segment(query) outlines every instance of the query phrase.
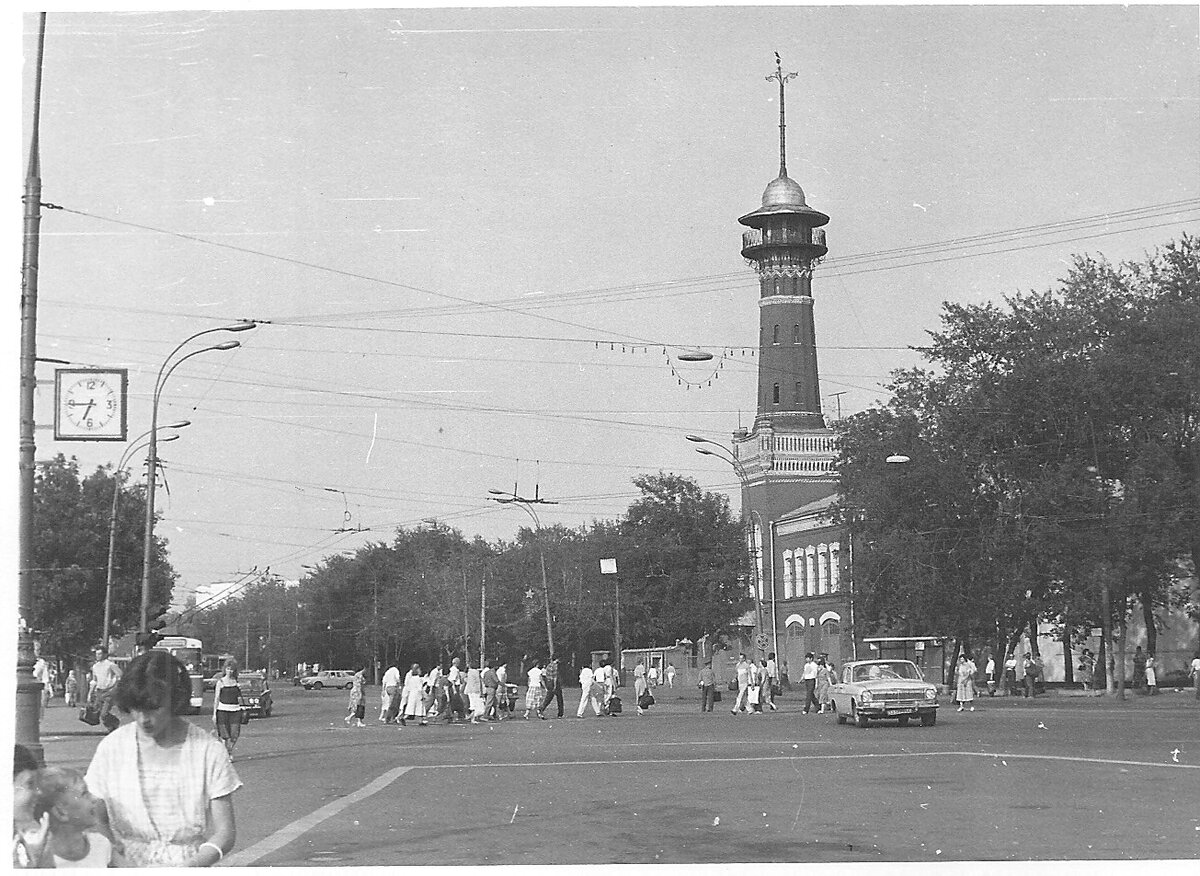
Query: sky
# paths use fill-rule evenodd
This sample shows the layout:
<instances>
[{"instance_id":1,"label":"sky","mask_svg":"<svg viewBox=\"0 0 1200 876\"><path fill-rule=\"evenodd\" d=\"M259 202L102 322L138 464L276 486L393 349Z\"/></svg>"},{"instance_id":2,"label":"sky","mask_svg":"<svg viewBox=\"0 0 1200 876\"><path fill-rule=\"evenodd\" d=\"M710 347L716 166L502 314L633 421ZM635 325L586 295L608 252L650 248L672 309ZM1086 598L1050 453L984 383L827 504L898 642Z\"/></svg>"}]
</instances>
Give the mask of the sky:
<instances>
[{"instance_id":1,"label":"sky","mask_svg":"<svg viewBox=\"0 0 1200 876\"><path fill-rule=\"evenodd\" d=\"M168 353L190 334L247 319L261 321L236 350L198 354L174 371L161 393L159 423L190 419L179 440L159 446L167 478L157 497L181 604L195 588L258 569L297 579L306 567L432 519L486 539L509 538L531 521L517 508L487 501L489 488L541 494L540 523L576 526L620 516L636 497L635 475L670 470L738 499L734 472L683 439L689 433L721 441L754 418L758 279L741 258L738 217L755 209L779 165L774 51L798 77L787 86L788 173L826 215L829 255L813 279L822 396L829 419L881 403L890 371L913 365L945 302L978 304L1056 285L1077 252L1132 260L1200 225L1200 58L1195 7L1087 5L362 9L92 13L51 11L47 19L40 133L43 200L64 209L42 211L37 354L84 366L129 368L129 438L148 430L154 377ZM120 457L124 444L53 442L53 365L39 365L37 459L76 455L85 474ZM21 167L28 148L37 17L27 11L22 20ZM697 348L714 354L709 363L680 362L677 355ZM11 368L16 371L17 320L10 320Z\"/></svg>"}]
</instances>

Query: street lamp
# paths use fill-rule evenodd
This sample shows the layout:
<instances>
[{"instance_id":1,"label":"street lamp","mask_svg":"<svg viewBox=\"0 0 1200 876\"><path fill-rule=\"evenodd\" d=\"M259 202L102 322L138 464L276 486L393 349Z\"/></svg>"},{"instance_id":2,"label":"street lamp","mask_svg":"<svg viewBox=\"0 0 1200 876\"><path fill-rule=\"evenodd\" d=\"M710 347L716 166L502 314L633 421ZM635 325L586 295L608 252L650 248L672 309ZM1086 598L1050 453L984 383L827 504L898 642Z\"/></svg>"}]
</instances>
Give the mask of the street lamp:
<instances>
[{"instance_id":1,"label":"street lamp","mask_svg":"<svg viewBox=\"0 0 1200 876\"><path fill-rule=\"evenodd\" d=\"M762 631L762 604L761 600L762 580L759 565L758 543L763 528L761 516L757 510L751 508L747 514L750 519L750 541L749 552L751 557L754 586L756 629ZM716 451L703 447L694 448L697 453L718 458L731 466L738 478L743 491L743 506L748 488L748 475L740 460L728 447L717 442L694 435L685 435L686 440L698 444L708 445L717 449ZM775 604L775 585L773 571L774 554L773 549L773 537L769 549L772 565L771 584L772 616L772 638L774 650L778 653L778 643Z\"/></svg>"},{"instance_id":2,"label":"street lamp","mask_svg":"<svg viewBox=\"0 0 1200 876\"><path fill-rule=\"evenodd\" d=\"M111 508L104 613L101 641L102 646L107 649L111 627L111 614L117 522L118 502L121 483L128 462L132 454L146 445L142 442L150 433L146 432L131 441L122 455L114 471L114 484ZM180 429L190 425L190 421L184 420L160 428L161 429ZM181 436L175 434L162 439L164 442L176 440Z\"/></svg>"},{"instance_id":3,"label":"street lamp","mask_svg":"<svg viewBox=\"0 0 1200 876\"><path fill-rule=\"evenodd\" d=\"M540 536L541 526L536 513L531 506L535 504L557 504L557 502L543 499L535 495L533 499L524 498L516 494L515 490L511 494L490 488L488 499L501 504L514 504L526 511L533 520L538 540L538 549L543 590L543 598L548 644L549 656L552 660L555 655L545 558Z\"/></svg>"},{"instance_id":4,"label":"street lamp","mask_svg":"<svg viewBox=\"0 0 1200 876\"><path fill-rule=\"evenodd\" d=\"M254 329L258 325L250 320L236 324L203 330L188 337L178 344L164 360L156 378L152 398L152 411L147 460L147 486L141 595L140 630L145 631L148 625L149 591L154 520L155 490L158 461L157 455L158 407L162 391L167 380L176 368L189 358L210 351L226 351L241 346L239 341L227 341L190 352L172 362L173 357L187 344L198 337L215 332L240 332Z\"/></svg>"}]
</instances>

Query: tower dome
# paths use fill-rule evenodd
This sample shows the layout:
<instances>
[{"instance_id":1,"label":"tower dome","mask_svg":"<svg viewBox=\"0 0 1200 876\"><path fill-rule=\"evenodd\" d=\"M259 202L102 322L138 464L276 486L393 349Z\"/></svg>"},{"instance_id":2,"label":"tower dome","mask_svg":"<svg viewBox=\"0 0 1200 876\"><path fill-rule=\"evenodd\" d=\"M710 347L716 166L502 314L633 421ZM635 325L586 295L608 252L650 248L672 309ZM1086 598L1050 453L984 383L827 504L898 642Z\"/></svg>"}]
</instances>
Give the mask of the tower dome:
<instances>
[{"instance_id":1,"label":"tower dome","mask_svg":"<svg viewBox=\"0 0 1200 876\"><path fill-rule=\"evenodd\" d=\"M766 186L762 199L762 208L785 207L806 207L805 195L799 184L789 178L786 174L782 174Z\"/></svg>"}]
</instances>

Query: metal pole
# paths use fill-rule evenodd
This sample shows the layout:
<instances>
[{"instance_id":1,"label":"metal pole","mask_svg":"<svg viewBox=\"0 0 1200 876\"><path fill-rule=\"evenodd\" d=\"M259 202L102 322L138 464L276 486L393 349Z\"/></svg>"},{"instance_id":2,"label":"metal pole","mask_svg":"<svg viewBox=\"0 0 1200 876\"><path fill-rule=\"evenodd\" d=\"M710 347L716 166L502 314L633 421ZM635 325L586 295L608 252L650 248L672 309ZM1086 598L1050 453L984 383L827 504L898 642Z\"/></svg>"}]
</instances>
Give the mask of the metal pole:
<instances>
[{"instance_id":1,"label":"metal pole","mask_svg":"<svg viewBox=\"0 0 1200 876\"><path fill-rule=\"evenodd\" d=\"M779 657L776 600L776 581L774 573L774 540L776 521L770 520L768 526L768 553L770 561L771 602L773 651L776 655L776 661Z\"/></svg>"},{"instance_id":2,"label":"metal pole","mask_svg":"<svg viewBox=\"0 0 1200 876\"><path fill-rule=\"evenodd\" d=\"M149 592L154 522L156 477L158 465L157 449L158 409L162 390L168 378L181 363L194 356L209 351L222 351L237 348L241 344L236 341L225 342L200 349L183 356L168 367L176 353L191 341L203 335L215 332L238 332L256 328L256 323L245 322L230 326L223 326L198 332L184 339L168 354L158 372L152 396L152 402L150 438L147 459L147 486L141 590L140 629L145 632L148 628Z\"/></svg>"},{"instance_id":3,"label":"metal pole","mask_svg":"<svg viewBox=\"0 0 1200 876\"><path fill-rule=\"evenodd\" d=\"M486 571L481 577L481 603L480 626L480 642L479 649L480 661L479 668L482 670L486 665L485 646L486 648Z\"/></svg>"},{"instance_id":4,"label":"metal pole","mask_svg":"<svg viewBox=\"0 0 1200 876\"><path fill-rule=\"evenodd\" d=\"M40 740L40 704L42 685L33 677L32 670L35 661L33 636L29 623L32 607L34 550L33 523L35 479L34 398L36 387L36 331L40 228L41 189L39 143L40 108L46 13L39 16L39 24L31 141L24 195L24 233L22 271L20 381L19 498L18 548L19 552L16 685L14 739L32 752L40 763L44 758Z\"/></svg>"},{"instance_id":5,"label":"metal pole","mask_svg":"<svg viewBox=\"0 0 1200 876\"><path fill-rule=\"evenodd\" d=\"M619 573L614 575L615 595L614 641L614 648L615 652L614 659L617 663L618 668L621 664L621 642L620 619L620 603L619 580Z\"/></svg>"},{"instance_id":6,"label":"metal pole","mask_svg":"<svg viewBox=\"0 0 1200 876\"><path fill-rule=\"evenodd\" d=\"M117 522L118 500L123 469L119 468L114 474L114 486L111 506L107 569L103 624L100 642L104 648L108 648L111 625L111 611Z\"/></svg>"},{"instance_id":7,"label":"metal pole","mask_svg":"<svg viewBox=\"0 0 1200 876\"><path fill-rule=\"evenodd\" d=\"M555 656L555 652L552 628L551 614L548 590L548 585L544 551L539 543L539 553L543 590L545 615L549 656L552 660ZM539 531L539 541L540 539L540 529Z\"/></svg>"}]
</instances>

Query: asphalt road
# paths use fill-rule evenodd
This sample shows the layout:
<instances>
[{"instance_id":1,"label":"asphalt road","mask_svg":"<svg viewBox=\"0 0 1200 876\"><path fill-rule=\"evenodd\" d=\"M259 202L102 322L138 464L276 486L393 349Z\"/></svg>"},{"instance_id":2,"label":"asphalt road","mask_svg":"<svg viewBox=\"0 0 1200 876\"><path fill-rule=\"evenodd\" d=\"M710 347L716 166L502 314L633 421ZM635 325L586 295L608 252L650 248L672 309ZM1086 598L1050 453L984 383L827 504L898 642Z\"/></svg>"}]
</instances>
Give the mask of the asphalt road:
<instances>
[{"instance_id":1,"label":"asphalt road","mask_svg":"<svg viewBox=\"0 0 1200 876\"><path fill-rule=\"evenodd\" d=\"M245 866L309 866L773 862L1193 860L1200 857L1200 706L1189 691L1118 700L1051 695L1032 700L982 699L976 711L959 713L943 701L937 726L836 725L832 715L801 715L795 697L784 697L777 713L733 717L725 703L702 715L690 690L679 700L662 695L649 715L575 719L578 692L567 690L567 718L478 725L345 727L346 692L277 688L274 717L252 720L236 750L235 765L245 785L235 796L239 843L224 863ZM42 725L47 762L85 768L100 737L57 702ZM378 688L368 688L368 719L378 715Z\"/></svg>"}]
</instances>

